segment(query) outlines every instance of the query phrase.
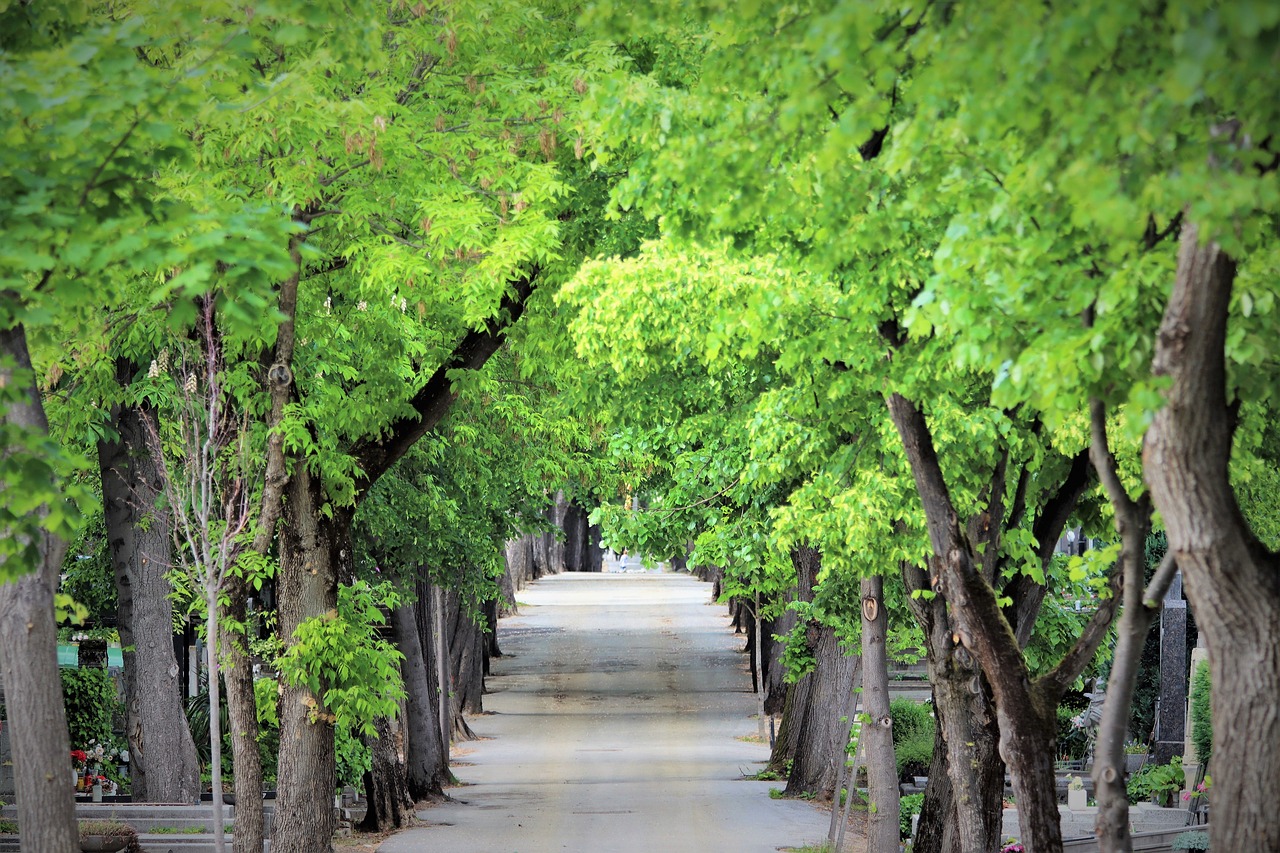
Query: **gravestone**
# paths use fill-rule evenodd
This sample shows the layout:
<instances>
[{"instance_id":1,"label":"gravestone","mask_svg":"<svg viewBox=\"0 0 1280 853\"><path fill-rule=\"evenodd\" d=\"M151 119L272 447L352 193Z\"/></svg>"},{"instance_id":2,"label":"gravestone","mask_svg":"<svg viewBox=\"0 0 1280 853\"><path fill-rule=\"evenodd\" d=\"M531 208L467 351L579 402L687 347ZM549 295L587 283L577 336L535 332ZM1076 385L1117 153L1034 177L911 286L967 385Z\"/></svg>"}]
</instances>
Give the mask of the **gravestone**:
<instances>
[{"instance_id":1,"label":"gravestone","mask_svg":"<svg viewBox=\"0 0 1280 853\"><path fill-rule=\"evenodd\" d=\"M1151 757L1152 763L1163 764L1184 753L1188 680L1186 644L1187 622L1187 607L1182 595L1181 575L1179 571L1171 584L1164 600L1160 618L1160 689L1156 722L1156 735Z\"/></svg>"}]
</instances>

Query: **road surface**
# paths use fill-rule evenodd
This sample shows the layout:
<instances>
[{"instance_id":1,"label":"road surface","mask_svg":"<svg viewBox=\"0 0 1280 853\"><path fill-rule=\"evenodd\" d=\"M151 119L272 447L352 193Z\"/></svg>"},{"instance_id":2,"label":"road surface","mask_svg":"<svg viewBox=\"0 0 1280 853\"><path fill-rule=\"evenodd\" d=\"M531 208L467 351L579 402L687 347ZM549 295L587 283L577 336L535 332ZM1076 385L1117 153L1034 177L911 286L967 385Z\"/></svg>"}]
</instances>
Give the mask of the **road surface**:
<instances>
[{"instance_id":1,"label":"road surface","mask_svg":"<svg viewBox=\"0 0 1280 853\"><path fill-rule=\"evenodd\" d=\"M806 802L770 800L769 789L783 784L742 780L767 760L767 747L738 739L755 732L754 701L741 638L729 629L724 607L710 604L710 587L687 575L667 573L615 574L563 574L542 579L520 593L521 615L501 621L499 639L505 657L495 660L485 704L489 713L469 720L483 740L455 747L455 773L465 784L448 792L459 801L419 811L429 825L404 831L383 843L378 853L548 853L552 851L626 853L767 853L824 839L828 817Z\"/></svg>"}]
</instances>

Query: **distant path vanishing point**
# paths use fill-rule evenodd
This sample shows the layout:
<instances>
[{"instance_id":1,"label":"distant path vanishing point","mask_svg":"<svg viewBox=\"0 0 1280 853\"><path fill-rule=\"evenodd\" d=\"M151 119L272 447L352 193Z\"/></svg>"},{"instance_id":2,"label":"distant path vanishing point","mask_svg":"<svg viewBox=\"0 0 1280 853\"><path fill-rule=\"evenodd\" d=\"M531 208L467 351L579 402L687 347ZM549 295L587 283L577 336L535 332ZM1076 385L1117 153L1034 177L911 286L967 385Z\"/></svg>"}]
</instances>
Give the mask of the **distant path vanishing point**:
<instances>
[{"instance_id":1,"label":"distant path vanishing point","mask_svg":"<svg viewBox=\"0 0 1280 853\"><path fill-rule=\"evenodd\" d=\"M710 587L686 574L564 574L543 578L519 594L521 615L501 621L498 641L505 656L495 660L484 705L492 714L468 719L483 740L463 745L453 772L466 784L448 791L458 801L418 812L431 825L403 831L382 844L378 853L545 853L552 851L615 853L772 853L781 847L813 843L825 837L828 817L806 802L771 800L767 790L782 783L744 781L768 759L768 747L737 739L755 732L755 703L741 650L745 638L731 633L723 607L710 604Z\"/></svg>"}]
</instances>

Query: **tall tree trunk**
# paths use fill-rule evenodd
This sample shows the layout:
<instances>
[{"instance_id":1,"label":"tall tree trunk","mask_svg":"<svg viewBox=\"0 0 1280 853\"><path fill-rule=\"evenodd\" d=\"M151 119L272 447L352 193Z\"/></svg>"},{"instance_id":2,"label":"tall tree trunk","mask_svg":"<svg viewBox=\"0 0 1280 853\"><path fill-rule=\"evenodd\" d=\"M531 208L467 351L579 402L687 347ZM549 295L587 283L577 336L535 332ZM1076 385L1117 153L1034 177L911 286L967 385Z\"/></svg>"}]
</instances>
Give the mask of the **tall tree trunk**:
<instances>
[{"instance_id":1,"label":"tall tree trunk","mask_svg":"<svg viewBox=\"0 0 1280 853\"><path fill-rule=\"evenodd\" d=\"M782 655L785 649L784 644L776 639L777 636L786 636L794 626L796 617L794 612L788 609L774 619L766 619L763 624L764 644L762 662L764 674L765 702L765 713L769 715L781 715L786 696L785 667L782 662Z\"/></svg>"},{"instance_id":2,"label":"tall tree trunk","mask_svg":"<svg viewBox=\"0 0 1280 853\"><path fill-rule=\"evenodd\" d=\"M1113 505L1117 530L1121 538L1120 564L1123 571L1123 607L1117 631L1118 636L1094 754L1093 776L1098 807L1095 831L1101 853L1130 853L1132 847L1126 779L1124 749L1140 661L1152 621L1159 612L1164 593L1176 570L1176 564L1169 552L1153 578L1151 589L1143 590L1146 561L1145 544L1150 531L1151 504L1145 495L1136 501L1130 498L1120 479L1117 463L1110 450L1106 430L1106 410L1101 400L1091 400L1091 453L1094 465Z\"/></svg>"},{"instance_id":3,"label":"tall tree trunk","mask_svg":"<svg viewBox=\"0 0 1280 853\"><path fill-rule=\"evenodd\" d=\"M799 721L800 730L785 793L791 796L812 793L823 800L833 795L838 770L843 764L850 731L850 722L841 719L844 706L843 698L852 690L857 658L843 653L834 629L824 626L815 629L817 640L813 648L817 666L807 677L811 685L805 712Z\"/></svg>"},{"instance_id":4,"label":"tall tree trunk","mask_svg":"<svg viewBox=\"0 0 1280 853\"><path fill-rule=\"evenodd\" d=\"M263 848L264 837L263 790L263 773L257 739L259 734L252 663L247 650L246 635L229 627L243 624L248 631L246 605L248 590L241 577L230 576L224 586L229 604L223 608L221 638L223 653L222 675L226 687L234 773L234 793L236 798L233 848L235 853L259 853Z\"/></svg>"},{"instance_id":5,"label":"tall tree trunk","mask_svg":"<svg viewBox=\"0 0 1280 853\"><path fill-rule=\"evenodd\" d=\"M943 728L939 719L935 726L933 753L928 772L928 778L916 828L913 853L960 853L958 831L959 820L956 811L948 767L946 742L943 738ZM1000 788L1003 789L1003 764L997 761L1000 767Z\"/></svg>"},{"instance_id":6,"label":"tall tree trunk","mask_svg":"<svg viewBox=\"0 0 1280 853\"><path fill-rule=\"evenodd\" d=\"M443 787L451 781L447 762L441 742L436 700L431 687L432 680L423 651L417 611L426 605L420 597L416 602L407 602L391 611L391 622L398 648L404 656L402 672L407 694L406 708L407 764L406 772L409 794L414 801L445 799Z\"/></svg>"},{"instance_id":7,"label":"tall tree trunk","mask_svg":"<svg viewBox=\"0 0 1280 853\"><path fill-rule=\"evenodd\" d=\"M443 589L437 585L431 584L431 622L432 630L430 652L435 662L436 694L441 741L444 749L446 762L450 760L453 730L453 713L450 695L452 691L450 681L451 657L448 645L447 620Z\"/></svg>"},{"instance_id":8,"label":"tall tree trunk","mask_svg":"<svg viewBox=\"0 0 1280 853\"><path fill-rule=\"evenodd\" d=\"M937 573L937 588L949 603L956 625L952 636L960 641L955 655L973 656L981 666L992 689L1000 732L1000 754L1012 773L1023 843L1037 853L1061 849L1061 835L1053 760L1056 750L1056 707L1064 691L1092 659L1115 614L1121 573L1113 571L1110 598L1102 599L1073 647L1050 672L1032 681L1020 645L991 585L990 572L996 558L991 549L996 543L989 540L984 555L974 552L974 536L962 532L924 416L911 401L896 393L887 399L890 414L900 435L924 509ZM952 780L958 799L971 780L953 732L964 738L965 723L954 719L945 734L948 741ZM1003 484L1003 463L996 469L993 482ZM961 848L968 849L969 840L962 837Z\"/></svg>"},{"instance_id":9,"label":"tall tree trunk","mask_svg":"<svg viewBox=\"0 0 1280 853\"><path fill-rule=\"evenodd\" d=\"M1 558L0 570L13 578L0 585L0 671L3 677L23 849L53 853L70 853L79 849L69 765L70 744L57 664L57 635L53 602L67 545L61 538L40 530L35 542L18 542L35 548ZM33 436L47 436L48 425L33 373L23 326L0 330L0 385L22 388L22 396L12 398L0 412L4 427ZM6 510L15 484L0 484ZM50 509L42 505L34 513L43 521ZM7 458L14 450L4 446L0 451ZM0 534L13 538L14 530L3 530ZM25 562L26 553L35 558L34 564Z\"/></svg>"},{"instance_id":10,"label":"tall tree trunk","mask_svg":"<svg viewBox=\"0 0 1280 853\"><path fill-rule=\"evenodd\" d=\"M364 774L364 782L367 798L367 808L365 816L358 827L363 832L381 832L403 827L411 816L414 802L409 793L405 764L401 762L397 745L401 726L387 717L379 717L374 720L377 736L364 739L372 752L372 769Z\"/></svg>"},{"instance_id":11,"label":"tall tree trunk","mask_svg":"<svg viewBox=\"0 0 1280 853\"><path fill-rule=\"evenodd\" d=\"M1172 381L1165 392L1166 404L1157 414L1145 438L1143 471L1168 532L1169 550L1183 573L1186 592L1210 652L1212 715L1216 722L1210 772L1213 778L1213 845L1215 850L1280 849L1280 821L1276 818L1275 793L1280 787L1280 629L1280 558L1257 540L1241 513L1229 474L1235 415L1234 405L1228 398L1224 347L1236 265L1215 242L1203 240L1195 223L1183 226L1176 280L1158 335L1153 373Z\"/></svg>"},{"instance_id":12,"label":"tall tree trunk","mask_svg":"<svg viewBox=\"0 0 1280 853\"><path fill-rule=\"evenodd\" d=\"M463 735L468 739L475 738L469 727L460 732L460 725L465 726L462 713L483 714L483 694L484 690L483 671L484 635L482 627L475 622L470 614L471 608L465 607L461 594L456 590L443 590L447 615L446 628L449 633L450 666L455 729L455 736Z\"/></svg>"},{"instance_id":13,"label":"tall tree trunk","mask_svg":"<svg viewBox=\"0 0 1280 853\"><path fill-rule=\"evenodd\" d=\"M118 625L123 653L125 677L126 732L131 761L131 794L135 802L196 803L200 797L200 763L184 710L184 690L173 642L172 586L166 575L171 565L170 517L161 498L163 474L153 458L142 418L148 416L132 406L114 406L110 422L119 439L99 441L97 450L102 485L105 527L118 597ZM133 378L133 365L124 359L117 361L117 380L124 386Z\"/></svg>"},{"instance_id":14,"label":"tall tree trunk","mask_svg":"<svg viewBox=\"0 0 1280 853\"><path fill-rule=\"evenodd\" d=\"M876 576L862 580L862 647L863 703L870 722L861 728L861 742L865 744L870 806L867 853L895 853L899 850L900 804L888 690L887 616L883 595L883 577Z\"/></svg>"},{"instance_id":15,"label":"tall tree trunk","mask_svg":"<svg viewBox=\"0 0 1280 853\"><path fill-rule=\"evenodd\" d=\"M821 798L830 797L834 790L838 771L843 763L850 730L850 721L841 721L845 698L852 689L856 657L843 654L834 629L815 623L809 626L806 636L816 660L815 668L796 685L791 706L786 712L795 715L789 727L784 720L792 762L785 793L791 797L811 793ZM811 601L821 563L821 554L811 546L801 545L792 551L792 560L796 567L798 596L804 601Z\"/></svg>"},{"instance_id":16,"label":"tall tree trunk","mask_svg":"<svg viewBox=\"0 0 1280 853\"><path fill-rule=\"evenodd\" d=\"M273 824L272 850L276 853L329 853L333 831L332 800L336 787L334 726L322 716L327 712L322 698L305 687L285 683L279 704L280 738L277 803ZM326 501L322 485L301 462L296 466L289 481L280 538L280 566L277 580L279 629L288 650L294 644L293 633L304 620L320 616L337 608L337 574L344 548L349 556L349 511L337 510L332 519L325 519L319 508Z\"/></svg>"}]
</instances>

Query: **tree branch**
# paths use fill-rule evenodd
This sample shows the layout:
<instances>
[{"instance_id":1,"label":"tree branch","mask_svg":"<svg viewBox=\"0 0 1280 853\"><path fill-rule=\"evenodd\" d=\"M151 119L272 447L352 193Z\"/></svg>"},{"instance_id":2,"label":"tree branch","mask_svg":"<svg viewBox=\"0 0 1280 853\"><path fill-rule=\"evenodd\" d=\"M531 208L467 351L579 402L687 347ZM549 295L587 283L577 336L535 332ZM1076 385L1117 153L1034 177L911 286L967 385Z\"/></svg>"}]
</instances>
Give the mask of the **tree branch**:
<instances>
[{"instance_id":1,"label":"tree branch","mask_svg":"<svg viewBox=\"0 0 1280 853\"><path fill-rule=\"evenodd\" d=\"M443 418L456 398L450 375L455 370L479 370L502 344L510 327L520 318L535 287L541 271L536 265L529 273L512 283L512 291L503 298L496 314L487 321L483 329L470 331L456 345L450 358L438 368L409 402L415 415L400 418L390 424L382 438L358 442L351 450L362 473L356 489L358 499L397 461L404 456L416 441L436 426Z\"/></svg>"}]
</instances>

